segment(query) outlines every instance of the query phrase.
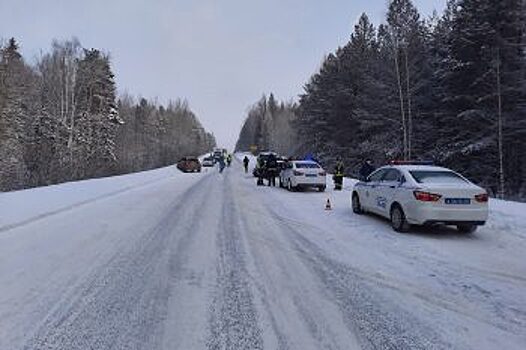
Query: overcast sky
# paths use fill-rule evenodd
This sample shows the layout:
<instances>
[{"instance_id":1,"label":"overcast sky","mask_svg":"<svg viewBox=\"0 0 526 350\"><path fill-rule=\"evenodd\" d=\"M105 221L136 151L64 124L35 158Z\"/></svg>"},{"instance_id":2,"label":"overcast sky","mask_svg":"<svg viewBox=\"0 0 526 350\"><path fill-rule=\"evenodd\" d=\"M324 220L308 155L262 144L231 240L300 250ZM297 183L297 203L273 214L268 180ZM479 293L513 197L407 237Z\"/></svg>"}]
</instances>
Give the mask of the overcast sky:
<instances>
[{"instance_id":1,"label":"overcast sky","mask_svg":"<svg viewBox=\"0 0 526 350\"><path fill-rule=\"evenodd\" d=\"M160 102L179 97L186 98L206 128L214 133L220 145L233 147L248 107L264 93L274 92L277 97L284 100L295 99L310 76L319 66L324 56L346 42L358 17L365 11L376 25L384 20L388 0L217 0L0 0L0 38L17 37L27 61L34 61L41 50L48 50L53 38L66 39L76 36L84 47L101 49L110 53L119 90L151 98L157 97ZM435 9L441 11L447 0L413 0L422 13L427 16Z\"/></svg>"}]
</instances>

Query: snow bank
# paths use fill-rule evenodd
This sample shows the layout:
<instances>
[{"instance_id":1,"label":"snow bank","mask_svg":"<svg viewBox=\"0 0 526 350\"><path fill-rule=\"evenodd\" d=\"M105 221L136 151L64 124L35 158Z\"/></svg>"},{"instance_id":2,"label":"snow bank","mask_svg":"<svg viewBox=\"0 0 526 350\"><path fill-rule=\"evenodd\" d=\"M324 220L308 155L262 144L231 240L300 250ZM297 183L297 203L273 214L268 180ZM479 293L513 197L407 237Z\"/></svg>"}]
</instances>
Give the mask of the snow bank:
<instances>
[{"instance_id":1,"label":"snow bank","mask_svg":"<svg viewBox=\"0 0 526 350\"><path fill-rule=\"evenodd\" d=\"M173 166L148 171L118 176L65 183L57 185L4 193L0 193L0 232L40 218L77 207L91 202L100 199L154 183L181 173Z\"/></svg>"}]
</instances>

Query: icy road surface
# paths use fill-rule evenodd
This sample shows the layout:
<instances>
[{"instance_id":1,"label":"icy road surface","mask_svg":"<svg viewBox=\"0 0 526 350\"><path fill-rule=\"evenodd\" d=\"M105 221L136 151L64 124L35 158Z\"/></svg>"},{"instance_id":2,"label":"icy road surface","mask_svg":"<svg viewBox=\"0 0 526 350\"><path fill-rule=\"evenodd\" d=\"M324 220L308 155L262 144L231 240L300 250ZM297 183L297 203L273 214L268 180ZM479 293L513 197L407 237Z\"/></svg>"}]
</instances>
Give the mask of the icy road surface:
<instances>
[{"instance_id":1,"label":"icy road surface","mask_svg":"<svg viewBox=\"0 0 526 350\"><path fill-rule=\"evenodd\" d=\"M0 349L98 349L185 349L526 349L526 205L494 201L489 224L473 235L462 235L451 229L417 229L409 234L394 233L386 222L376 217L352 215L348 203L350 182L343 193L290 193L277 188L257 187L252 177L243 173L238 161L221 176L214 168L203 174L181 174L173 167L127 176L74 183L0 195ZM323 211L328 196L334 204L334 211Z\"/></svg>"}]
</instances>

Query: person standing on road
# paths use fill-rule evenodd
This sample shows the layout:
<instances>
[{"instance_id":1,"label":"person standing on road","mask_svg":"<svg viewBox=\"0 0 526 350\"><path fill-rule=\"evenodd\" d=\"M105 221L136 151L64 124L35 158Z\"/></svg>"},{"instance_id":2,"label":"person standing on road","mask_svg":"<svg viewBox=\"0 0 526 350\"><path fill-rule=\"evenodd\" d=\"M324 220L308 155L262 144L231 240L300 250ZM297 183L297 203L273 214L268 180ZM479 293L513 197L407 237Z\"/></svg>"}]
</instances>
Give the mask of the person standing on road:
<instances>
[{"instance_id":1,"label":"person standing on road","mask_svg":"<svg viewBox=\"0 0 526 350\"><path fill-rule=\"evenodd\" d=\"M227 156L227 163L228 167L230 167L232 162L232 156L233 155L229 154Z\"/></svg>"},{"instance_id":2,"label":"person standing on road","mask_svg":"<svg viewBox=\"0 0 526 350\"><path fill-rule=\"evenodd\" d=\"M222 173L225 167L225 157L222 155L220 155L218 160L219 164L219 172Z\"/></svg>"},{"instance_id":3,"label":"person standing on road","mask_svg":"<svg viewBox=\"0 0 526 350\"><path fill-rule=\"evenodd\" d=\"M251 161L249 159L246 155L243 160L244 167L245 171L245 173L248 173L249 162Z\"/></svg>"},{"instance_id":4,"label":"person standing on road","mask_svg":"<svg viewBox=\"0 0 526 350\"><path fill-rule=\"evenodd\" d=\"M256 167L257 181L257 185L259 186L261 186L265 183L263 182L264 174L265 162L260 158L258 156Z\"/></svg>"},{"instance_id":5,"label":"person standing on road","mask_svg":"<svg viewBox=\"0 0 526 350\"><path fill-rule=\"evenodd\" d=\"M367 159L363 164L359 172L360 178L361 181L365 181L369 176L375 169L373 165L373 163L371 159Z\"/></svg>"},{"instance_id":6,"label":"person standing on road","mask_svg":"<svg viewBox=\"0 0 526 350\"><path fill-rule=\"evenodd\" d=\"M343 186L344 170L344 166L343 162L340 157L338 157L336 165L334 169L333 182L334 180L334 190L337 191L341 191Z\"/></svg>"},{"instance_id":7,"label":"person standing on road","mask_svg":"<svg viewBox=\"0 0 526 350\"><path fill-rule=\"evenodd\" d=\"M272 154L271 154L268 159L266 163L266 171L268 183L268 186L276 186L276 178L278 171L278 165L276 157Z\"/></svg>"}]
</instances>

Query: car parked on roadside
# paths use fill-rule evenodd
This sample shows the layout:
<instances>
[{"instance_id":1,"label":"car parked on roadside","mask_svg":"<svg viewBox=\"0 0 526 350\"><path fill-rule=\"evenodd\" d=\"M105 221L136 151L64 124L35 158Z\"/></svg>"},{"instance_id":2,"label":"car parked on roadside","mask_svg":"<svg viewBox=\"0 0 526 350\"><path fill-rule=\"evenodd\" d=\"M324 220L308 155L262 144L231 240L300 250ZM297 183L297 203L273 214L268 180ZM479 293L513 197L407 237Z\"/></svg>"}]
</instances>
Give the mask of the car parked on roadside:
<instances>
[{"instance_id":1,"label":"car parked on roadside","mask_svg":"<svg viewBox=\"0 0 526 350\"><path fill-rule=\"evenodd\" d=\"M459 174L449 169L416 162L394 162L378 169L374 172L364 181L358 182L351 193L351 203L354 213L359 214L370 212L390 219L393 229L400 232L408 231L411 225L455 225L460 232L467 233L472 233L480 226L485 224L488 218L488 195L486 191Z\"/></svg>"},{"instance_id":2,"label":"car parked on roadside","mask_svg":"<svg viewBox=\"0 0 526 350\"><path fill-rule=\"evenodd\" d=\"M188 172L201 172L201 164L199 161L197 157L183 157L177 164L177 168L183 172L187 173Z\"/></svg>"},{"instance_id":3,"label":"car parked on roadside","mask_svg":"<svg viewBox=\"0 0 526 350\"><path fill-rule=\"evenodd\" d=\"M215 161L213 157L209 156L207 157L205 157L202 162L202 167L213 167L215 165Z\"/></svg>"},{"instance_id":4,"label":"car parked on roadside","mask_svg":"<svg viewBox=\"0 0 526 350\"><path fill-rule=\"evenodd\" d=\"M287 162L284 164L280 174L280 186L286 188L290 191L294 191L307 188L315 188L322 192L326 190L326 171L317 163L313 161L303 160L293 160Z\"/></svg>"},{"instance_id":5,"label":"car parked on roadside","mask_svg":"<svg viewBox=\"0 0 526 350\"><path fill-rule=\"evenodd\" d=\"M255 177L264 176L263 171L264 173L264 169L260 168L258 164L263 164L263 168L266 163L266 162L271 155L277 158L279 158L278 157L277 153L268 151L266 152L261 152L257 157L256 161L256 165L253 170L253 176Z\"/></svg>"}]
</instances>

